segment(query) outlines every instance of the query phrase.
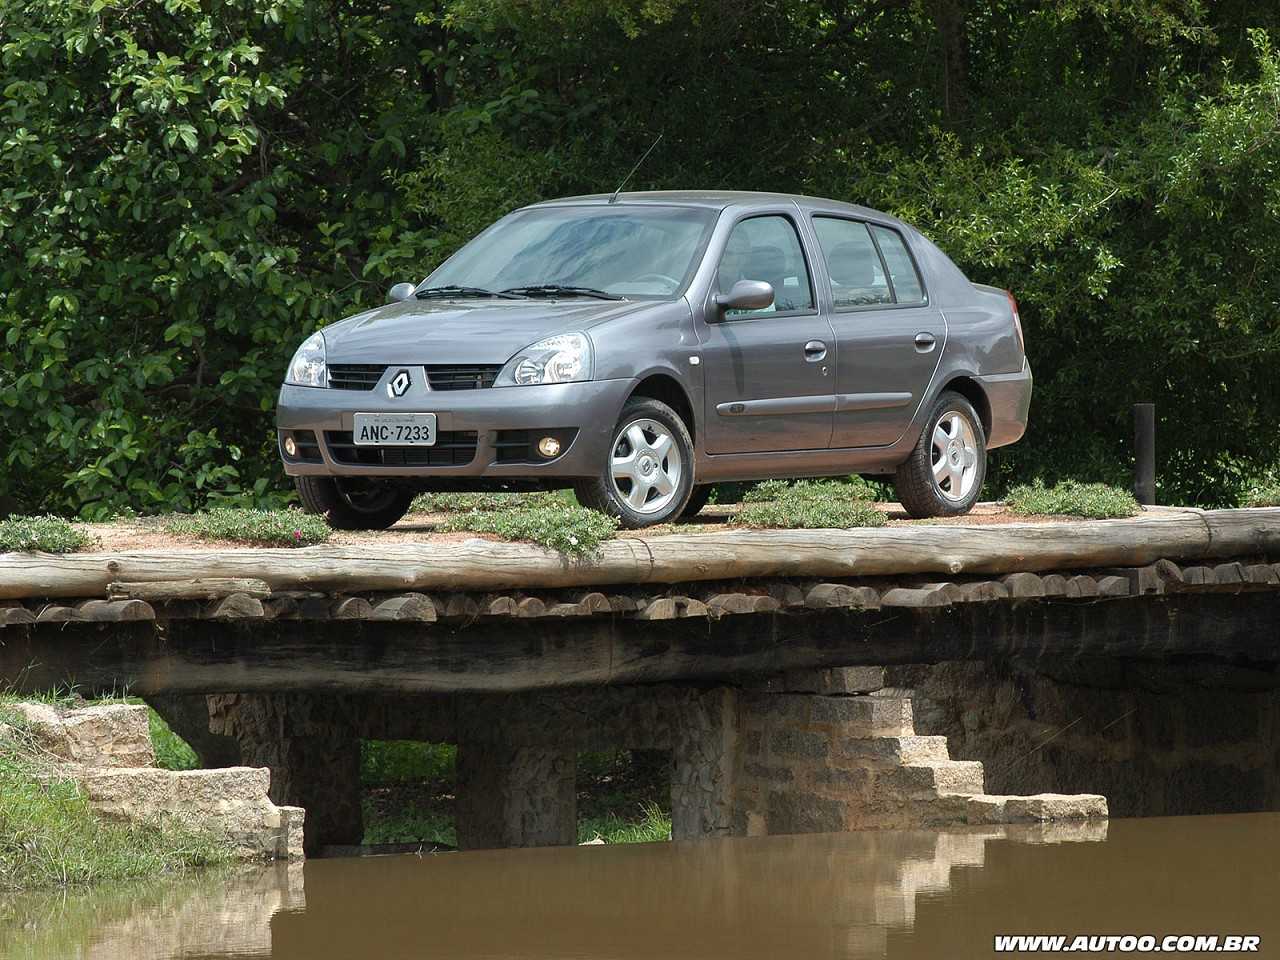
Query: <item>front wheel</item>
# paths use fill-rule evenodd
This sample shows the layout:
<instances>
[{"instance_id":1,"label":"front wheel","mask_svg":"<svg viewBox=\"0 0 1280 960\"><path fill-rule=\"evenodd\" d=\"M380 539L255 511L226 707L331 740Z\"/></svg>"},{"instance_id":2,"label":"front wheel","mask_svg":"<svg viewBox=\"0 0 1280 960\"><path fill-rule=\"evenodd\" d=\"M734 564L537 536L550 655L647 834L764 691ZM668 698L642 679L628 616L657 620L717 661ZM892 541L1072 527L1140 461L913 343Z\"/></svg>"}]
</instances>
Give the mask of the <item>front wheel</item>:
<instances>
[{"instance_id":1,"label":"front wheel","mask_svg":"<svg viewBox=\"0 0 1280 960\"><path fill-rule=\"evenodd\" d=\"M388 481L369 480L361 478L342 478L301 476L293 479L306 513L322 514L331 527L342 530L375 530L389 528L406 514L413 499L413 491L404 485Z\"/></svg>"},{"instance_id":2,"label":"front wheel","mask_svg":"<svg viewBox=\"0 0 1280 960\"><path fill-rule=\"evenodd\" d=\"M940 395L909 458L898 467L894 481L899 501L910 516L919 518L966 514L977 501L985 478L986 464L985 435L981 420L968 400L959 394L948 391Z\"/></svg>"},{"instance_id":3,"label":"front wheel","mask_svg":"<svg viewBox=\"0 0 1280 960\"><path fill-rule=\"evenodd\" d=\"M662 402L647 398L634 398L625 405L615 430L608 457L598 475L575 483L574 490L580 504L618 518L625 528L642 528L673 520L684 509L693 487L693 445L686 426L672 408Z\"/></svg>"}]
</instances>

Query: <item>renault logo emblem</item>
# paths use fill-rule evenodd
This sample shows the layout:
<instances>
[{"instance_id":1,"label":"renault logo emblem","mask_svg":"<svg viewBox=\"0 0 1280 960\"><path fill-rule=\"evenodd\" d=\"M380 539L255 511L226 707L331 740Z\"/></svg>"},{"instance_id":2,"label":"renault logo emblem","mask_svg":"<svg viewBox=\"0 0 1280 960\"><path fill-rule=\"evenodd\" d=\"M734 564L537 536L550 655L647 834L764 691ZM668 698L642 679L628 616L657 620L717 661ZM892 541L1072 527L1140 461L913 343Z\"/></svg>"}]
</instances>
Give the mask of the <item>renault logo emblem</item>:
<instances>
[{"instance_id":1,"label":"renault logo emblem","mask_svg":"<svg viewBox=\"0 0 1280 960\"><path fill-rule=\"evenodd\" d=\"M387 388L388 394L391 398L398 398L403 397L410 387L412 383L412 379L408 370L400 369L390 381Z\"/></svg>"}]
</instances>

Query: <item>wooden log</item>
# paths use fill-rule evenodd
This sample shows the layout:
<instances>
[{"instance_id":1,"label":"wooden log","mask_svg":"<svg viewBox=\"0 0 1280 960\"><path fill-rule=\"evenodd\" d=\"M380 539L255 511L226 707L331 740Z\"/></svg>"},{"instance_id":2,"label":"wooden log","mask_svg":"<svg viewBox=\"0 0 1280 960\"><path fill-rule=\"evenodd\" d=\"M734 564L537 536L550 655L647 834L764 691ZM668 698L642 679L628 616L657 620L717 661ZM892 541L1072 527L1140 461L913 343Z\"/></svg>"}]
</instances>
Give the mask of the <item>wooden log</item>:
<instances>
[{"instance_id":1,"label":"wooden log","mask_svg":"<svg viewBox=\"0 0 1280 960\"><path fill-rule=\"evenodd\" d=\"M1166 591L1165 579L1161 575L1155 564L1140 567L1112 569L1100 571L1101 576L1120 576L1126 578L1130 585L1130 594L1135 596L1160 594Z\"/></svg>"},{"instance_id":2,"label":"wooden log","mask_svg":"<svg viewBox=\"0 0 1280 960\"><path fill-rule=\"evenodd\" d=\"M1270 586L1280 584L1280 573L1272 564L1251 564L1244 569L1247 582L1257 585Z\"/></svg>"},{"instance_id":3,"label":"wooden log","mask_svg":"<svg viewBox=\"0 0 1280 960\"><path fill-rule=\"evenodd\" d=\"M1009 599L1010 595L1008 588L1000 581L980 581L956 585L961 595L961 602L986 602Z\"/></svg>"},{"instance_id":4,"label":"wooden log","mask_svg":"<svg viewBox=\"0 0 1280 960\"><path fill-rule=\"evenodd\" d=\"M606 615L612 612L610 600L605 594L598 592L588 592L578 596L576 604L583 608L587 615Z\"/></svg>"},{"instance_id":5,"label":"wooden log","mask_svg":"<svg viewBox=\"0 0 1280 960\"><path fill-rule=\"evenodd\" d=\"M55 605L50 604L43 607L35 617L37 623L56 623L76 621L84 619L74 607ZM0 622L3 622L4 611L0 609Z\"/></svg>"},{"instance_id":6,"label":"wooden log","mask_svg":"<svg viewBox=\"0 0 1280 960\"><path fill-rule=\"evenodd\" d=\"M538 597L525 597L516 601L515 608L513 615L518 618L534 618L543 616L546 611L546 603Z\"/></svg>"},{"instance_id":7,"label":"wooden log","mask_svg":"<svg viewBox=\"0 0 1280 960\"><path fill-rule=\"evenodd\" d=\"M1010 597L1015 599L1040 598L1045 596L1045 591L1042 579L1034 573L1026 572L1020 572L1003 577L1003 583L1009 591Z\"/></svg>"},{"instance_id":8,"label":"wooden log","mask_svg":"<svg viewBox=\"0 0 1280 960\"><path fill-rule=\"evenodd\" d=\"M707 600L705 606L708 613L714 617L734 615L773 612L781 608L781 602L771 596L734 593L732 594L717 594Z\"/></svg>"},{"instance_id":9,"label":"wooden log","mask_svg":"<svg viewBox=\"0 0 1280 960\"><path fill-rule=\"evenodd\" d=\"M952 601L945 590L937 589L925 589L895 588L885 592L880 599L881 607L892 607L929 608L950 606Z\"/></svg>"},{"instance_id":10,"label":"wooden log","mask_svg":"<svg viewBox=\"0 0 1280 960\"><path fill-rule=\"evenodd\" d=\"M1161 559L1155 563L1153 568L1156 575L1163 583L1165 591L1180 590L1187 584L1182 570L1178 565L1167 559Z\"/></svg>"},{"instance_id":11,"label":"wooden log","mask_svg":"<svg viewBox=\"0 0 1280 960\"><path fill-rule=\"evenodd\" d=\"M708 617L710 613L708 606L700 600L685 596L678 596L673 598L676 603L677 617L682 618L689 618Z\"/></svg>"},{"instance_id":12,"label":"wooden log","mask_svg":"<svg viewBox=\"0 0 1280 960\"><path fill-rule=\"evenodd\" d=\"M437 620L437 608L429 597L417 593L410 593L381 601L373 610L371 620L434 622Z\"/></svg>"},{"instance_id":13,"label":"wooden log","mask_svg":"<svg viewBox=\"0 0 1280 960\"><path fill-rule=\"evenodd\" d=\"M550 617L559 617L563 618L572 617L590 616L590 612L588 608L579 603L566 603L562 602L553 604L547 607L545 612L545 616Z\"/></svg>"},{"instance_id":14,"label":"wooden log","mask_svg":"<svg viewBox=\"0 0 1280 960\"><path fill-rule=\"evenodd\" d=\"M471 595L454 593L446 598L443 616L454 619L474 619L480 615L481 611L479 603Z\"/></svg>"},{"instance_id":15,"label":"wooden log","mask_svg":"<svg viewBox=\"0 0 1280 960\"><path fill-rule=\"evenodd\" d=\"M679 611L675 599L670 597L662 597L651 601L639 611L636 618L643 621L654 620L673 620L678 617Z\"/></svg>"},{"instance_id":16,"label":"wooden log","mask_svg":"<svg viewBox=\"0 0 1280 960\"><path fill-rule=\"evenodd\" d=\"M105 596L110 583L241 578L261 579L274 590L308 589L377 591L490 590L771 577L837 578L896 575L1035 572L1145 565L1162 558L1184 560L1280 554L1280 508L1217 511L1167 510L1125 520L972 526L932 525L846 530L735 530L612 540L603 544L593 560L569 562L559 553L531 545L474 540L447 544L378 543L300 548L147 551L106 553L0 555L0 598Z\"/></svg>"},{"instance_id":17,"label":"wooden log","mask_svg":"<svg viewBox=\"0 0 1280 960\"><path fill-rule=\"evenodd\" d=\"M964 590L957 584L950 582L935 582L929 583L912 584L912 588L916 589L943 592L950 602L966 602L966 595Z\"/></svg>"},{"instance_id":18,"label":"wooden log","mask_svg":"<svg viewBox=\"0 0 1280 960\"><path fill-rule=\"evenodd\" d=\"M864 609L877 609L880 604L880 593L871 587L856 587L843 584L829 583L821 583L810 589L805 598L805 606L814 609L841 608Z\"/></svg>"},{"instance_id":19,"label":"wooden log","mask_svg":"<svg viewBox=\"0 0 1280 960\"><path fill-rule=\"evenodd\" d=\"M1184 585L1188 587L1200 587L1214 584L1214 576L1211 568L1203 566L1189 566L1182 569Z\"/></svg>"},{"instance_id":20,"label":"wooden log","mask_svg":"<svg viewBox=\"0 0 1280 960\"><path fill-rule=\"evenodd\" d=\"M214 620L240 620L263 619L266 613L261 599L245 594L233 594L221 599L212 601L208 606L205 613L206 618Z\"/></svg>"},{"instance_id":21,"label":"wooden log","mask_svg":"<svg viewBox=\"0 0 1280 960\"><path fill-rule=\"evenodd\" d=\"M1111 575L1097 579L1098 597L1126 597L1130 595L1131 587L1130 581L1125 577Z\"/></svg>"},{"instance_id":22,"label":"wooden log","mask_svg":"<svg viewBox=\"0 0 1280 960\"><path fill-rule=\"evenodd\" d=\"M1213 581L1216 585L1229 587L1244 584L1245 578L1243 565L1237 562L1227 562L1213 567Z\"/></svg>"},{"instance_id":23,"label":"wooden log","mask_svg":"<svg viewBox=\"0 0 1280 960\"><path fill-rule=\"evenodd\" d=\"M1099 587L1095 578L1085 575L1075 575L1068 580L1068 591L1066 596L1070 598L1095 598L1099 596Z\"/></svg>"},{"instance_id":24,"label":"wooden log","mask_svg":"<svg viewBox=\"0 0 1280 960\"><path fill-rule=\"evenodd\" d=\"M329 618L338 620L353 619L368 619L372 617L373 607L368 601L360 597L347 597L336 601L329 609Z\"/></svg>"},{"instance_id":25,"label":"wooden log","mask_svg":"<svg viewBox=\"0 0 1280 960\"><path fill-rule=\"evenodd\" d=\"M486 616L500 616L511 617L516 615L517 606L515 598L508 596L487 597L482 606L482 613Z\"/></svg>"},{"instance_id":26,"label":"wooden log","mask_svg":"<svg viewBox=\"0 0 1280 960\"><path fill-rule=\"evenodd\" d=\"M611 612L617 614L626 614L633 613L643 608L642 604L634 598L629 596L617 594L609 594L608 598Z\"/></svg>"},{"instance_id":27,"label":"wooden log","mask_svg":"<svg viewBox=\"0 0 1280 960\"><path fill-rule=\"evenodd\" d=\"M803 607L805 603L805 592L793 584L776 582L770 584L768 588L770 596L779 601L781 607L788 608Z\"/></svg>"},{"instance_id":28,"label":"wooden log","mask_svg":"<svg viewBox=\"0 0 1280 960\"><path fill-rule=\"evenodd\" d=\"M24 607L19 605L0 607L0 627L12 625L24 625L36 622L37 617Z\"/></svg>"},{"instance_id":29,"label":"wooden log","mask_svg":"<svg viewBox=\"0 0 1280 960\"><path fill-rule=\"evenodd\" d=\"M264 616L269 619L298 619L300 610L300 600L293 596L263 598Z\"/></svg>"},{"instance_id":30,"label":"wooden log","mask_svg":"<svg viewBox=\"0 0 1280 960\"><path fill-rule=\"evenodd\" d=\"M1047 574L1042 579L1042 584L1045 598L1059 598L1068 596L1069 586L1069 582L1067 578L1060 574Z\"/></svg>"},{"instance_id":31,"label":"wooden log","mask_svg":"<svg viewBox=\"0 0 1280 960\"><path fill-rule=\"evenodd\" d=\"M101 622L125 622L149 620L155 620L155 610L149 603L139 600L122 600L118 601L100 600L89 600L77 605L77 611L83 619Z\"/></svg>"},{"instance_id":32,"label":"wooden log","mask_svg":"<svg viewBox=\"0 0 1280 960\"><path fill-rule=\"evenodd\" d=\"M271 589L265 581L255 578L211 578L203 579L142 582L111 582L107 591L109 599L139 599L154 603L177 599L212 600L236 594L241 594L261 599L271 595Z\"/></svg>"}]
</instances>

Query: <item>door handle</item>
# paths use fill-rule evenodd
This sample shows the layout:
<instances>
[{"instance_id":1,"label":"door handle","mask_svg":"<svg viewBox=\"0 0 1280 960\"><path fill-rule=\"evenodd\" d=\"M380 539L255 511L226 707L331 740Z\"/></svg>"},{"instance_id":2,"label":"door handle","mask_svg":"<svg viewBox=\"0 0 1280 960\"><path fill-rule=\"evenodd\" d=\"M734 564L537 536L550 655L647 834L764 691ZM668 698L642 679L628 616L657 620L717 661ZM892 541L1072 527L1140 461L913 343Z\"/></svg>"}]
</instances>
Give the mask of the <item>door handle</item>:
<instances>
[{"instance_id":1,"label":"door handle","mask_svg":"<svg viewBox=\"0 0 1280 960\"><path fill-rule=\"evenodd\" d=\"M817 340L810 340L804 346L805 359L810 362L818 362L825 358L827 353L827 346L823 341Z\"/></svg>"},{"instance_id":2,"label":"door handle","mask_svg":"<svg viewBox=\"0 0 1280 960\"><path fill-rule=\"evenodd\" d=\"M919 352L926 353L932 350L936 343L936 338L931 334L927 332L919 332L914 339L914 345Z\"/></svg>"}]
</instances>

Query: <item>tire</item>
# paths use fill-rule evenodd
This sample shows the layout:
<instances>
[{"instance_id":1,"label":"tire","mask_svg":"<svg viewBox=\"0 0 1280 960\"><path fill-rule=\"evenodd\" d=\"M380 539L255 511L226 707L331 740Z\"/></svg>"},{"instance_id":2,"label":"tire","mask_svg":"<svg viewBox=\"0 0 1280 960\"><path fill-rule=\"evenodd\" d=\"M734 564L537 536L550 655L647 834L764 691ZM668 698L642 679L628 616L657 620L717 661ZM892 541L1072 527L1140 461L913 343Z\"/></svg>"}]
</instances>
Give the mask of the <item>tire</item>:
<instances>
[{"instance_id":1,"label":"tire","mask_svg":"<svg viewBox=\"0 0 1280 960\"><path fill-rule=\"evenodd\" d=\"M980 418L969 401L957 393L945 390L936 400L915 447L907 460L897 468L894 482L899 501L911 517L919 518L960 515L968 512L978 500L985 477L987 463L985 433Z\"/></svg>"},{"instance_id":2,"label":"tire","mask_svg":"<svg viewBox=\"0 0 1280 960\"><path fill-rule=\"evenodd\" d=\"M686 425L671 407L657 400L638 397L626 402L615 429L606 460L597 476L575 482L574 491L580 504L619 519L624 528L637 529L671 521L684 510L693 489L693 445ZM665 477L666 484L648 482ZM644 442L637 454L637 437Z\"/></svg>"},{"instance_id":3,"label":"tire","mask_svg":"<svg viewBox=\"0 0 1280 960\"><path fill-rule=\"evenodd\" d=\"M681 513L681 518L690 518L696 516L707 503L713 487L711 484L702 484L694 486L684 508Z\"/></svg>"},{"instance_id":4,"label":"tire","mask_svg":"<svg viewBox=\"0 0 1280 960\"><path fill-rule=\"evenodd\" d=\"M389 528L405 515L413 499L413 490L404 485L386 481L364 480L360 478L340 478L303 476L293 478L305 511L309 513L323 515L331 528L343 530L376 530Z\"/></svg>"}]
</instances>

